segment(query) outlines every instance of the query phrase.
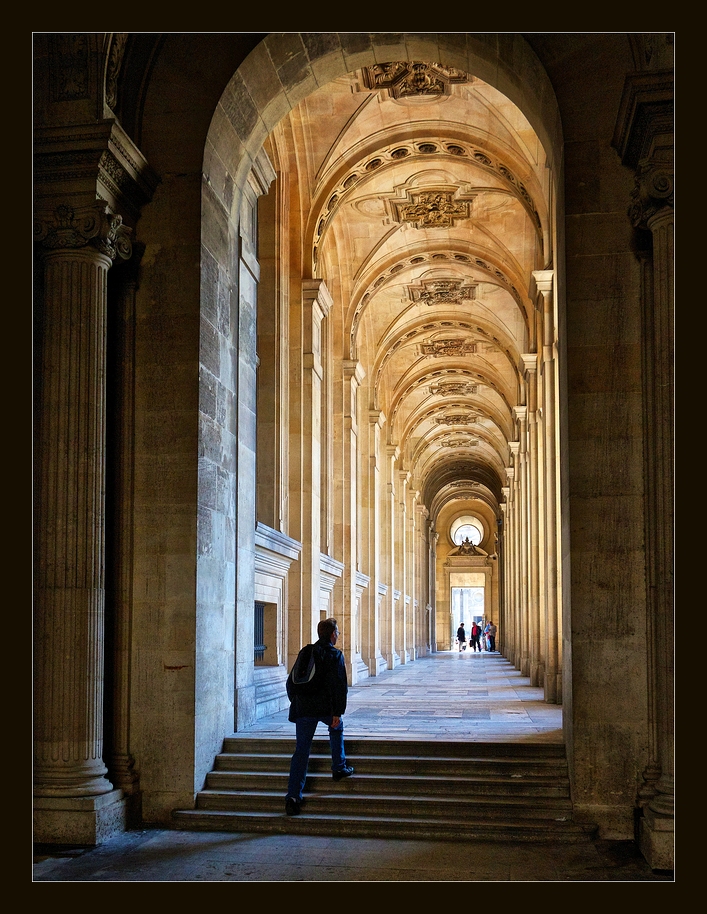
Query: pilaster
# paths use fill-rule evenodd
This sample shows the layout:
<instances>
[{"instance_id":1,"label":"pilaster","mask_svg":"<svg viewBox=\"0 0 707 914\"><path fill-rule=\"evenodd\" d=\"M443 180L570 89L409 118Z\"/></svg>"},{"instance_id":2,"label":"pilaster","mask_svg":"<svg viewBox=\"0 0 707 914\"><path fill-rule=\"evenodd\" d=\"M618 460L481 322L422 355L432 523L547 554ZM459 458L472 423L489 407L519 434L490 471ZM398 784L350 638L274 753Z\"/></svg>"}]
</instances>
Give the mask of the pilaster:
<instances>
[{"instance_id":1,"label":"pilaster","mask_svg":"<svg viewBox=\"0 0 707 914\"><path fill-rule=\"evenodd\" d=\"M559 468L556 431L557 403L557 367L555 355L556 341L556 325L554 295L554 270L534 271L531 295L540 300L542 319L542 360L541 364L544 477L544 511L545 579L544 586L545 600L546 660L544 688L546 702L561 704L562 686L561 679L560 656L558 564L558 487L557 474Z\"/></svg>"},{"instance_id":2,"label":"pilaster","mask_svg":"<svg viewBox=\"0 0 707 914\"><path fill-rule=\"evenodd\" d=\"M636 172L628 214L634 228L651 234L650 252L643 264L642 303L642 367L644 414L644 501L647 583L647 605L649 760L643 773L644 783L638 795L644 814L639 826L639 843L643 854L654 869L674 869L674 665L673 544L674 340L674 79L672 69L632 73L626 80L613 142L623 164Z\"/></svg>"}]
</instances>

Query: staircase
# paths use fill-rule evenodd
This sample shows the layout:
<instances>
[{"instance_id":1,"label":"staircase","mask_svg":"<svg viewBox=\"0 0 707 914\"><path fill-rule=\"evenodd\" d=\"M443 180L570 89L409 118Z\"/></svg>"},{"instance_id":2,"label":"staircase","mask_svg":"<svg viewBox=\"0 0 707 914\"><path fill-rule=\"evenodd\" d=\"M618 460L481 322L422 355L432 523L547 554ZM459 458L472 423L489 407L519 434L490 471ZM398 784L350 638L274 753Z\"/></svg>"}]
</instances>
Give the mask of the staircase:
<instances>
[{"instance_id":1,"label":"staircase","mask_svg":"<svg viewBox=\"0 0 707 914\"><path fill-rule=\"evenodd\" d=\"M355 776L338 782L332 781L328 738L313 740L302 814L289 818L283 810L294 740L227 737L202 790L197 796L195 808L172 812L174 824L178 829L410 839L587 843L593 839L595 827L574 823L564 747L560 745L357 739L346 739L347 762L355 767Z\"/></svg>"}]
</instances>

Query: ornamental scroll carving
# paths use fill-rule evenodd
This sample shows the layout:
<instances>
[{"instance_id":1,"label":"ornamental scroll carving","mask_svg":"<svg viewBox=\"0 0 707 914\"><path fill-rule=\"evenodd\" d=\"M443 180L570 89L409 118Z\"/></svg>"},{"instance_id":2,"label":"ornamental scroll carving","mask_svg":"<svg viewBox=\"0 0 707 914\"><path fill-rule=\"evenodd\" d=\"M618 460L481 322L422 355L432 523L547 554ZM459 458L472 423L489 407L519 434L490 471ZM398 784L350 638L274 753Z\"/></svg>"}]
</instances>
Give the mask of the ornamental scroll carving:
<instances>
[{"instance_id":1,"label":"ornamental scroll carving","mask_svg":"<svg viewBox=\"0 0 707 914\"><path fill-rule=\"evenodd\" d=\"M453 448L477 446L480 439L463 436L455 437L451 436L447 436L441 442L441 446L447 448Z\"/></svg>"},{"instance_id":2,"label":"ornamental scroll carving","mask_svg":"<svg viewBox=\"0 0 707 914\"><path fill-rule=\"evenodd\" d=\"M433 96L448 95L452 84L467 84L473 81L464 71L434 63L395 61L364 68L362 72L365 88L375 90L386 90L391 98L402 98L429 95Z\"/></svg>"},{"instance_id":3,"label":"ornamental scroll carving","mask_svg":"<svg viewBox=\"0 0 707 914\"><path fill-rule=\"evenodd\" d=\"M435 420L437 424L451 426L473 424L477 422L477 417L469 413L464 414L452 414L436 418Z\"/></svg>"},{"instance_id":4,"label":"ornamental scroll carving","mask_svg":"<svg viewBox=\"0 0 707 914\"><path fill-rule=\"evenodd\" d=\"M631 223L634 228L648 228L649 222L660 212L667 209L673 210L674 204L674 177L672 164L656 163L641 163L637 169L634 188L631 195L631 202L628 212Z\"/></svg>"},{"instance_id":5,"label":"ornamental scroll carving","mask_svg":"<svg viewBox=\"0 0 707 914\"><path fill-rule=\"evenodd\" d=\"M448 382L440 382L435 385L430 386L429 391L432 395L448 396L457 395L462 396L473 395L477 393L477 385L466 382L457 382L452 381Z\"/></svg>"},{"instance_id":6,"label":"ornamental scroll carving","mask_svg":"<svg viewBox=\"0 0 707 914\"><path fill-rule=\"evenodd\" d=\"M462 280L439 280L430 282L422 282L422 288L407 287L412 300L425 303L430 306L441 304L460 304L464 301L474 300L476 296L477 284L464 284Z\"/></svg>"},{"instance_id":7,"label":"ornamental scroll carving","mask_svg":"<svg viewBox=\"0 0 707 914\"><path fill-rule=\"evenodd\" d=\"M112 37L106 72L105 91L106 101L112 110L116 110L118 106L118 83L127 41L128 33L115 33Z\"/></svg>"},{"instance_id":8,"label":"ornamental scroll carving","mask_svg":"<svg viewBox=\"0 0 707 914\"><path fill-rule=\"evenodd\" d=\"M35 240L48 250L69 249L78 249L90 245L113 261L117 256L126 261L131 256L132 250L130 239L131 230L122 224L122 217L112 213L104 203L75 209L69 205L63 204L55 208L51 213L41 217L35 222Z\"/></svg>"},{"instance_id":9,"label":"ornamental scroll carving","mask_svg":"<svg viewBox=\"0 0 707 914\"><path fill-rule=\"evenodd\" d=\"M392 205L395 221L402 223L410 222L417 228L442 227L450 227L454 225L455 220L470 218L470 200L454 200L454 191L429 190L415 193L410 193L408 202L401 203L392 201Z\"/></svg>"},{"instance_id":10,"label":"ornamental scroll carving","mask_svg":"<svg viewBox=\"0 0 707 914\"><path fill-rule=\"evenodd\" d=\"M434 357L459 356L475 354L477 347L477 343L462 339L439 339L421 344L421 351L423 355Z\"/></svg>"}]
</instances>

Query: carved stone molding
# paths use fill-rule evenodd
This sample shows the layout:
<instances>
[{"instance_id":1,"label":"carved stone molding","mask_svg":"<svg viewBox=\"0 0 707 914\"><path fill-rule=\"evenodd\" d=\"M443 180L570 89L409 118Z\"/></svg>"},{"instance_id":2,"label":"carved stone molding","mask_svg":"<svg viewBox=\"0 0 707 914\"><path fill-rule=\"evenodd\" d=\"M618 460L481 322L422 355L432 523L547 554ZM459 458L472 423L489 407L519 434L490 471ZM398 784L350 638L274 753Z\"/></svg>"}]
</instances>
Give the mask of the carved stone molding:
<instances>
[{"instance_id":1,"label":"carved stone molding","mask_svg":"<svg viewBox=\"0 0 707 914\"><path fill-rule=\"evenodd\" d=\"M67 200L76 208L93 203L97 198L103 201L116 213L120 213L128 224L134 224L139 217L142 207L151 200L158 183L158 179L139 150L117 122L109 119L96 124L71 127L38 129L35 135L34 184L36 207L41 210L52 208Z\"/></svg>"},{"instance_id":2,"label":"carved stone molding","mask_svg":"<svg viewBox=\"0 0 707 914\"><path fill-rule=\"evenodd\" d=\"M461 414L454 414L438 417L435 420L437 424L451 426L473 424L477 422L477 417L469 413L465 413Z\"/></svg>"},{"instance_id":3,"label":"carved stone molding","mask_svg":"<svg viewBox=\"0 0 707 914\"><path fill-rule=\"evenodd\" d=\"M420 286L409 286L408 291L412 301L427 303L428 306L454 304L460 304L465 301L475 300L478 285L474 283L466 283L462 280L445 279L445 280L423 281Z\"/></svg>"},{"instance_id":4,"label":"carved stone molding","mask_svg":"<svg viewBox=\"0 0 707 914\"><path fill-rule=\"evenodd\" d=\"M635 169L636 177L628 212L632 225L637 228L648 229L648 224L661 210L673 207L674 177L674 76L672 70L644 71L627 76L612 143L625 166Z\"/></svg>"},{"instance_id":5,"label":"carved stone molding","mask_svg":"<svg viewBox=\"0 0 707 914\"><path fill-rule=\"evenodd\" d=\"M408 222L418 228L450 227L454 225L456 221L470 218L470 200L455 199L456 190L429 189L416 192L409 192L405 201L391 200L390 204L394 220L402 224Z\"/></svg>"},{"instance_id":6,"label":"carved stone molding","mask_svg":"<svg viewBox=\"0 0 707 914\"><path fill-rule=\"evenodd\" d=\"M420 96L438 96L450 94L452 84L467 84L474 81L465 71L435 63L400 61L393 61L362 69L363 83L366 89L384 91L392 98L396 99Z\"/></svg>"},{"instance_id":7,"label":"carved stone molding","mask_svg":"<svg viewBox=\"0 0 707 914\"><path fill-rule=\"evenodd\" d=\"M435 357L465 356L476 353L477 346L476 342L463 339L438 339L420 344L421 353L426 356Z\"/></svg>"},{"instance_id":8,"label":"carved stone molding","mask_svg":"<svg viewBox=\"0 0 707 914\"><path fill-rule=\"evenodd\" d=\"M118 107L118 83L128 36L128 33L113 33L111 40L110 49L108 55L105 82L105 98L106 102L112 110L116 111Z\"/></svg>"},{"instance_id":9,"label":"carved stone molding","mask_svg":"<svg viewBox=\"0 0 707 914\"><path fill-rule=\"evenodd\" d=\"M74 101L88 98L90 93L91 67L90 38L85 34L75 34L58 33L49 36L49 49L51 60L51 96L53 101Z\"/></svg>"},{"instance_id":10,"label":"carved stone molding","mask_svg":"<svg viewBox=\"0 0 707 914\"><path fill-rule=\"evenodd\" d=\"M132 250L130 238L131 230L122 224L122 217L111 212L106 205L98 202L92 206L74 208L67 204L61 204L52 211L36 217L34 234L35 240L48 250L71 249L79 249L90 245L113 261L117 257L125 261L131 256Z\"/></svg>"},{"instance_id":11,"label":"carved stone molding","mask_svg":"<svg viewBox=\"0 0 707 914\"><path fill-rule=\"evenodd\" d=\"M454 395L465 396L477 394L478 385L464 381L460 382L454 381L443 381L433 385L429 389L430 394L437 395L445 397Z\"/></svg>"},{"instance_id":12,"label":"carved stone molding","mask_svg":"<svg viewBox=\"0 0 707 914\"><path fill-rule=\"evenodd\" d=\"M631 203L629 207L629 218L634 228L646 229L657 214L666 209L672 210L674 206L674 178L672 165L660 164L655 165L645 162L638 166L635 181L635 185L631 195Z\"/></svg>"}]
</instances>

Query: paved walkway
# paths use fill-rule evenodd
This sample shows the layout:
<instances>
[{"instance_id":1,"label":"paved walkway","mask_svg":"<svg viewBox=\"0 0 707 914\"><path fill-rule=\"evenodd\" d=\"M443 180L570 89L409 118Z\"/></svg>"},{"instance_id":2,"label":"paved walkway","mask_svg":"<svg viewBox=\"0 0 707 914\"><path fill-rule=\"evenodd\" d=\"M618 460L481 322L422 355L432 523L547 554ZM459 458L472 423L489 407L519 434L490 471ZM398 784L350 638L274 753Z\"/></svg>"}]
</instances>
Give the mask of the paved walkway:
<instances>
[{"instance_id":1,"label":"paved walkway","mask_svg":"<svg viewBox=\"0 0 707 914\"><path fill-rule=\"evenodd\" d=\"M430 740L562 742L562 707L544 702L542 689L531 687L529 680L498 653L459 652L455 650L435 653L362 681L350 689L344 722L346 738L403 738ZM279 736L294 737L294 725L290 723L285 710L258 721L253 727L239 732L239 736ZM320 725L320 733L326 734L325 725Z\"/></svg>"},{"instance_id":2,"label":"paved walkway","mask_svg":"<svg viewBox=\"0 0 707 914\"><path fill-rule=\"evenodd\" d=\"M653 873L632 842L598 842L588 845L408 841L375 839L190 832L146 828L123 835L96 848L35 848L33 871L34 882L413 882L458 883L553 882L674 882L673 874ZM562 708L543 702L542 693L498 654L436 653L351 687L345 720L346 738L394 737L398 739L562 742ZM295 737L284 710L262 720L238 735Z\"/></svg>"}]
</instances>

